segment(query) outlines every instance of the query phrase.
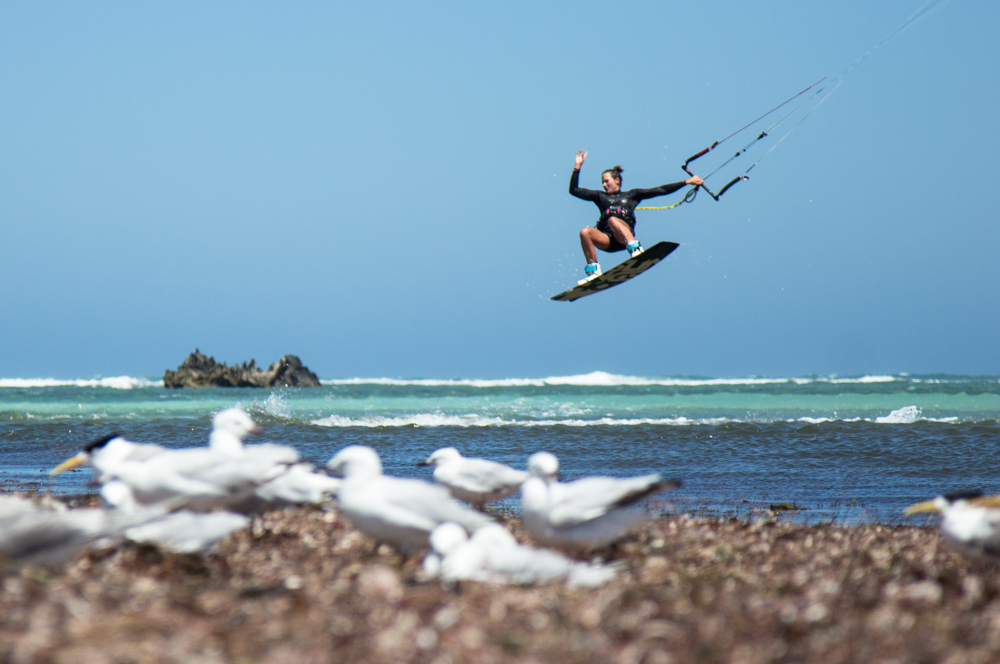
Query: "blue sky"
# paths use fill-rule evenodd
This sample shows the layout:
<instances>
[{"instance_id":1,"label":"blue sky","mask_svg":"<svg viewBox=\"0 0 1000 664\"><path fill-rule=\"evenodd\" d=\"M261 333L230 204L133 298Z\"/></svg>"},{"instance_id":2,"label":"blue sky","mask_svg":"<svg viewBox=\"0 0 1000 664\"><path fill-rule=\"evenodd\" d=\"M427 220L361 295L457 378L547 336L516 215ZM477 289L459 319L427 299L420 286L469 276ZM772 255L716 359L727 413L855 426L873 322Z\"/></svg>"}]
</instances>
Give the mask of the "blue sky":
<instances>
[{"instance_id":1,"label":"blue sky","mask_svg":"<svg viewBox=\"0 0 1000 664\"><path fill-rule=\"evenodd\" d=\"M577 231L596 220L597 208L566 193L575 150L589 150L581 184L597 189L600 170L621 163L627 188L681 180L684 159L821 77L836 75L905 20L921 3L896 0L877 3L722 2L427 3L8 3L0 7L0 280L0 377L157 375L196 348L229 362L295 353L322 376L495 377L586 373L722 376L934 372L1000 375L1000 232L993 196L996 165L1000 5L955 0L880 47L800 128L718 203L704 196L673 211L640 213L637 236L647 245L670 239L682 245L667 261L628 285L570 304L548 301L583 273ZM732 140L696 166L704 174L749 136ZM735 165L709 182L719 184L742 170Z\"/></svg>"}]
</instances>

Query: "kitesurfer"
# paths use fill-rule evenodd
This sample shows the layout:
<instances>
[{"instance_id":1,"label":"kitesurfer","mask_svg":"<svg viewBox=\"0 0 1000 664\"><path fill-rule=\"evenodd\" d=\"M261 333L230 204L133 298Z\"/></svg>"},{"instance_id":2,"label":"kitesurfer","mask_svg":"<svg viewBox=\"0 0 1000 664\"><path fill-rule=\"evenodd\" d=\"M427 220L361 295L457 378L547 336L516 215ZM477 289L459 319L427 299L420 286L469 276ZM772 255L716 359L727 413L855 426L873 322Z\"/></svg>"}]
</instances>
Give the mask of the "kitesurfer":
<instances>
[{"instance_id":1,"label":"kitesurfer","mask_svg":"<svg viewBox=\"0 0 1000 664\"><path fill-rule=\"evenodd\" d=\"M594 202L601 211L601 216L595 227L585 227L580 232L581 245L586 259L585 276L579 283L585 283L601 274L601 268L597 258L596 249L608 252L627 250L631 256L636 256L644 250L634 236L635 222L634 208L643 200L672 193L686 185L700 186L703 182L697 175L683 181L648 189L633 189L622 192L621 187L623 169L617 165L602 172L601 176L604 192L578 187L580 169L586 158L588 152L581 150L576 153L575 162L568 192L575 197Z\"/></svg>"}]
</instances>

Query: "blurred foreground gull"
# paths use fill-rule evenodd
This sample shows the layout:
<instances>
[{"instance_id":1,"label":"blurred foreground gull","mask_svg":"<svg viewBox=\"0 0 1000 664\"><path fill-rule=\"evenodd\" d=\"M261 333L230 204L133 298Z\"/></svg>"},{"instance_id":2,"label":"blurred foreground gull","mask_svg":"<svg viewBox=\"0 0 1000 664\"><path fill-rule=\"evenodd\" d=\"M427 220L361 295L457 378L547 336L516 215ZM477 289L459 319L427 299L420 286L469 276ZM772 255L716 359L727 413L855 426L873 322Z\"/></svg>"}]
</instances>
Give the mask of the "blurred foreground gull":
<instances>
[{"instance_id":1,"label":"blurred foreground gull","mask_svg":"<svg viewBox=\"0 0 1000 664\"><path fill-rule=\"evenodd\" d=\"M403 479L382 475L382 463L374 449L364 446L352 445L338 452L326 465L331 471L345 477L338 491L339 507L346 518L359 530L375 540L392 544L404 552L428 546L428 534L440 524L451 520L471 531L490 523L490 519L474 511L462 507L450 497L446 489L415 479Z\"/></svg>"},{"instance_id":2,"label":"blurred foreground gull","mask_svg":"<svg viewBox=\"0 0 1000 664\"><path fill-rule=\"evenodd\" d=\"M97 481L102 484L118 479L129 485L139 505L150 505L173 499L178 505L201 511L216 509L245 509L260 485L286 472L291 465L298 461L298 453L291 447L271 445L254 447L267 448L253 455L236 455L207 448L164 449L150 454L149 446L136 444L116 434L94 442L50 472L51 476L88 463L94 468Z\"/></svg>"},{"instance_id":3,"label":"blurred foreground gull","mask_svg":"<svg viewBox=\"0 0 1000 664\"><path fill-rule=\"evenodd\" d=\"M904 511L907 516L920 513L938 513L940 517L940 527L942 535L949 544L966 555L977 557L1000 558L1000 496L983 496L980 492L972 491L948 494L909 507Z\"/></svg>"},{"instance_id":4,"label":"blurred foreground gull","mask_svg":"<svg viewBox=\"0 0 1000 664\"><path fill-rule=\"evenodd\" d=\"M566 550L577 551L600 547L616 541L649 519L646 514L630 511L626 507L647 496L680 486L679 482L662 480L659 474L630 478L592 477L561 484L557 479L558 459L548 452L539 452L529 457L528 470L531 476L522 486L522 518L524 526L533 539L538 543Z\"/></svg>"},{"instance_id":5,"label":"blurred foreground gull","mask_svg":"<svg viewBox=\"0 0 1000 664\"><path fill-rule=\"evenodd\" d=\"M480 507L487 503L500 500L518 492L522 483L529 477L527 472L514 469L506 465L483 459L462 457L455 447L446 447L436 451L419 465L434 466L433 477L435 482L446 487L454 497Z\"/></svg>"},{"instance_id":6,"label":"blurred foreground gull","mask_svg":"<svg viewBox=\"0 0 1000 664\"><path fill-rule=\"evenodd\" d=\"M300 462L288 467L285 472L261 485L255 492L255 497L268 505L303 505L316 504L334 499L341 480L314 471L312 465ZM295 449L285 446L269 444L259 445L244 445L243 440L250 433L260 433L260 429L248 414L238 406L218 412L213 419L213 429L208 443L211 449L237 457L242 456L254 457L260 455L268 459L284 450Z\"/></svg>"},{"instance_id":7,"label":"blurred foreground gull","mask_svg":"<svg viewBox=\"0 0 1000 664\"><path fill-rule=\"evenodd\" d=\"M184 510L161 516L157 515L144 523L126 528L123 532L124 537L130 541L155 546L165 551L186 554L200 554L205 552L217 542L234 532L248 526L250 521L246 516L222 510L200 513ZM120 480L114 480L102 486L101 495L105 502L116 506L119 513L138 513L143 509L136 502L130 486Z\"/></svg>"},{"instance_id":8,"label":"blurred foreground gull","mask_svg":"<svg viewBox=\"0 0 1000 664\"><path fill-rule=\"evenodd\" d=\"M60 504L51 509L41 507L26 499L14 496L0 496L0 559L8 564L33 565L55 568L60 566L88 546L104 538L118 536L125 528L164 514L160 509L148 508L127 514L112 510L89 508L68 509Z\"/></svg>"},{"instance_id":9,"label":"blurred foreground gull","mask_svg":"<svg viewBox=\"0 0 1000 664\"><path fill-rule=\"evenodd\" d=\"M225 511L216 511L205 513L197 513L184 510L126 529L123 533L126 539L139 543L154 545L163 550L176 553L193 554L203 554L216 543L236 531L246 528L249 524L249 518L243 515Z\"/></svg>"},{"instance_id":10,"label":"blurred foreground gull","mask_svg":"<svg viewBox=\"0 0 1000 664\"><path fill-rule=\"evenodd\" d=\"M424 572L429 576L439 576L445 581L467 580L523 584L558 582L564 581L570 586L596 587L605 583L615 576L616 570L608 567L577 562L551 551L536 549L518 544L512 535L500 525L490 524L479 529L469 538L462 527L450 522L439 525L431 532L430 541L433 550L424 559Z\"/></svg>"}]
</instances>

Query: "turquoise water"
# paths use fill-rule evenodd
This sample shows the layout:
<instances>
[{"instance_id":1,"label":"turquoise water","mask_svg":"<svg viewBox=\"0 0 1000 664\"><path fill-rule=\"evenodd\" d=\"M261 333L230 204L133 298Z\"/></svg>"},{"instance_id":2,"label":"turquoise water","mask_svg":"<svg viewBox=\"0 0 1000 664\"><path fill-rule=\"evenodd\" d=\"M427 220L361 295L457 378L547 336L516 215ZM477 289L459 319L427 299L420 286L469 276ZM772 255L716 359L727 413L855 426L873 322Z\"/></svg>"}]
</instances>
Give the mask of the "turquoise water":
<instances>
[{"instance_id":1,"label":"turquoise water","mask_svg":"<svg viewBox=\"0 0 1000 664\"><path fill-rule=\"evenodd\" d=\"M262 439L297 445L304 455L320 464L346 444L368 444L379 450L389 473L426 477L414 464L435 449L451 444L466 454L494 458L522 468L528 454L543 448L559 456L566 478L595 474L623 475L659 471L686 482L670 501L680 509L735 514L775 502L792 502L806 508L802 518L894 521L905 504L961 487L1000 491L995 475L1000 459L1000 379L993 377L943 376L888 376L713 379L709 378L616 376L598 372L580 376L501 380L357 379L326 380L320 389L238 389L166 390L157 379L118 377L72 380L0 379L0 485L10 488L35 488L70 493L89 490L87 470L47 480L47 470L93 439L117 431L132 439L180 447L205 444L213 412L241 403L266 429Z\"/></svg>"}]
</instances>

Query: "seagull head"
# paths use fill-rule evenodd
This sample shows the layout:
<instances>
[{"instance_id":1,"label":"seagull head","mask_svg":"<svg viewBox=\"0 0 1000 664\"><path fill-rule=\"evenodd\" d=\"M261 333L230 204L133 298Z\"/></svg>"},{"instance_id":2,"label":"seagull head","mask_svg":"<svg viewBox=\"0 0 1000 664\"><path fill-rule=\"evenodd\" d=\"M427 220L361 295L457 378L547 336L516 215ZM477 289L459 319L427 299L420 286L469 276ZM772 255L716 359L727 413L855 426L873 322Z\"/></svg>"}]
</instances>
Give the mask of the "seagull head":
<instances>
[{"instance_id":1,"label":"seagull head","mask_svg":"<svg viewBox=\"0 0 1000 664\"><path fill-rule=\"evenodd\" d=\"M382 465L376 451L370 447L358 445L351 445L341 450L328 461L326 465L331 472L344 478L382 475Z\"/></svg>"},{"instance_id":2,"label":"seagull head","mask_svg":"<svg viewBox=\"0 0 1000 664\"><path fill-rule=\"evenodd\" d=\"M904 510L904 514L908 516L920 513L934 513L943 514L951 509L966 507L1000 507L1000 496L983 496L981 491L972 490L951 493L939 496L934 499L909 506Z\"/></svg>"},{"instance_id":3,"label":"seagull head","mask_svg":"<svg viewBox=\"0 0 1000 664\"><path fill-rule=\"evenodd\" d=\"M468 540L466 530L458 524L453 522L446 522L439 525L432 530L429 536L429 541L433 551L441 556L447 556Z\"/></svg>"},{"instance_id":4,"label":"seagull head","mask_svg":"<svg viewBox=\"0 0 1000 664\"><path fill-rule=\"evenodd\" d=\"M92 458L102 453L106 456L123 458L127 455L130 444L121 434L116 433L97 440L89 444L74 456L58 465L48 473L51 478L64 472L90 463Z\"/></svg>"},{"instance_id":5,"label":"seagull head","mask_svg":"<svg viewBox=\"0 0 1000 664\"><path fill-rule=\"evenodd\" d=\"M537 452L529 457L527 465L528 471L532 476L547 480L557 479L559 467L558 459L552 454L547 452Z\"/></svg>"},{"instance_id":6,"label":"seagull head","mask_svg":"<svg viewBox=\"0 0 1000 664\"><path fill-rule=\"evenodd\" d=\"M239 407L234 407L218 412L213 419L213 432L218 431L225 432L234 436L241 440L251 433L257 434L261 433L261 429L243 409Z\"/></svg>"},{"instance_id":7,"label":"seagull head","mask_svg":"<svg viewBox=\"0 0 1000 664\"><path fill-rule=\"evenodd\" d=\"M417 463L421 466L438 466L454 460L461 459L462 457L458 450L453 447L447 447L439 449L433 453L424 461Z\"/></svg>"}]
</instances>

